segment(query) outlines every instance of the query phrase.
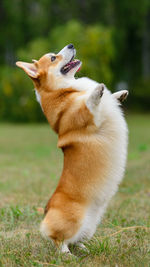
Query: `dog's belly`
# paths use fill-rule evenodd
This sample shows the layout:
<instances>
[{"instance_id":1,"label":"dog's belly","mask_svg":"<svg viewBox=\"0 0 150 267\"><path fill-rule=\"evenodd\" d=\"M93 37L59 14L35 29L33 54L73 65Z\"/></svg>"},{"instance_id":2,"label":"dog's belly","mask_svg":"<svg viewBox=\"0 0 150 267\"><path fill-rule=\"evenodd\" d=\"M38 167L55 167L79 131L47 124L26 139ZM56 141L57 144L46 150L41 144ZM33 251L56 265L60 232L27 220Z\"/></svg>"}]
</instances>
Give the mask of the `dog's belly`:
<instances>
[{"instance_id":1,"label":"dog's belly","mask_svg":"<svg viewBox=\"0 0 150 267\"><path fill-rule=\"evenodd\" d=\"M108 184L104 185L104 187L100 188L99 189L99 193L91 205L88 207L86 212L85 213L84 220L83 218L82 224L78 232L69 240L68 239L68 243L75 243L79 241L83 241L86 240L91 239L95 232L98 224L100 223L104 213L107 207L110 200L117 190L118 188L117 183L113 183L115 182L113 181Z\"/></svg>"},{"instance_id":2,"label":"dog's belly","mask_svg":"<svg viewBox=\"0 0 150 267\"><path fill-rule=\"evenodd\" d=\"M99 224L106 209L108 205L109 201L115 193L117 191L118 185L117 186L118 183L113 180L110 179L110 181L102 186L97 190L97 195L91 204L88 206L83 219L82 224L78 232L69 240L68 239L68 243L75 243L79 241L83 241L86 240L91 239L95 232L98 224Z\"/></svg>"},{"instance_id":3,"label":"dog's belly","mask_svg":"<svg viewBox=\"0 0 150 267\"><path fill-rule=\"evenodd\" d=\"M73 243L84 240L89 239L93 236L96 230L97 225L99 224L106 209L110 200L115 194L118 188L118 186L121 181L123 177L125 161L125 156L121 157L119 153L114 160L112 165L109 170L109 175L104 179L106 179L104 183L103 184L99 183L99 184L93 186L93 200L91 204L87 208L82 224L79 230L68 242L69 243ZM123 154L125 154L126 149L125 146L122 150ZM116 153L112 153L113 155Z\"/></svg>"},{"instance_id":4,"label":"dog's belly","mask_svg":"<svg viewBox=\"0 0 150 267\"><path fill-rule=\"evenodd\" d=\"M84 218L81 234L81 240L84 239L90 239L92 237L96 230L97 225L99 224L104 213L105 212L106 204L100 205L99 205L96 203L95 203L89 207L86 214L85 219Z\"/></svg>"}]
</instances>

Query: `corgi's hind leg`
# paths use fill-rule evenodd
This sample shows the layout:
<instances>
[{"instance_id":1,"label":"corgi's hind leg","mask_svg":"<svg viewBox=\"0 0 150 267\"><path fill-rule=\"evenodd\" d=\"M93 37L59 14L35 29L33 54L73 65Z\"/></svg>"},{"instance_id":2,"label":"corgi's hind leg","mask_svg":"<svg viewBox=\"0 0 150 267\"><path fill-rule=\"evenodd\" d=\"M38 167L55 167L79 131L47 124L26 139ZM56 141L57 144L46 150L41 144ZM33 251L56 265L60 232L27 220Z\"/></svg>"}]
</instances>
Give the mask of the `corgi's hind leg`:
<instances>
[{"instance_id":1,"label":"corgi's hind leg","mask_svg":"<svg viewBox=\"0 0 150 267\"><path fill-rule=\"evenodd\" d=\"M45 217L42 222L41 225L40 229L43 236L52 239L56 245L62 252L66 253L70 253L69 249L68 248L69 240L74 238L79 231L80 229L84 214L84 207L78 203L70 201L68 201L67 206L64 202L63 204L63 199L61 198L62 204L56 203L59 204L59 207L53 207L49 209L45 216Z\"/></svg>"}]
</instances>

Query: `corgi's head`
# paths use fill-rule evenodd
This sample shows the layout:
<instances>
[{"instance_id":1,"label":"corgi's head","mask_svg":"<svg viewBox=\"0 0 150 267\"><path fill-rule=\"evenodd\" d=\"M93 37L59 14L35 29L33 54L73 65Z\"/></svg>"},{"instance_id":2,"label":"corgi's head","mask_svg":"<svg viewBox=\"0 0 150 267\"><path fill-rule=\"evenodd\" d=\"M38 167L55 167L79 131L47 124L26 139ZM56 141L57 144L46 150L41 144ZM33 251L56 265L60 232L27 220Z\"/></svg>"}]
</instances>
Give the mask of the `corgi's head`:
<instances>
[{"instance_id":1,"label":"corgi's head","mask_svg":"<svg viewBox=\"0 0 150 267\"><path fill-rule=\"evenodd\" d=\"M76 59L74 60L75 54L76 56L76 51L73 45L74 44L70 44L66 46L57 54L51 53L46 54L43 56L37 61L38 60L33 60L33 63L29 63L20 61L16 62L16 65L24 70L27 74L33 81L37 90L55 90L67 87L67 83L68 79L72 79L77 71L80 67L82 63L81 62L81 61Z\"/></svg>"}]
</instances>

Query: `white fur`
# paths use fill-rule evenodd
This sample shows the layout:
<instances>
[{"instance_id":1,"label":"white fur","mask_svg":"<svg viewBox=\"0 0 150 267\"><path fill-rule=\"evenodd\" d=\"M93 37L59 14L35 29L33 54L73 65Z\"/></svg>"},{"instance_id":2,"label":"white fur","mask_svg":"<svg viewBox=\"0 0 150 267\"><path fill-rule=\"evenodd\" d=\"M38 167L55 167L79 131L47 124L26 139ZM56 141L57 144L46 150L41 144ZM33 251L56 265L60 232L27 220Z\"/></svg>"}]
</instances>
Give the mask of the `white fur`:
<instances>
[{"instance_id":1,"label":"white fur","mask_svg":"<svg viewBox=\"0 0 150 267\"><path fill-rule=\"evenodd\" d=\"M97 194L97 187L96 190L95 200L88 208L86 214L82 223L82 226L78 232L74 237L66 242L71 243L78 242L79 240L90 239L93 235L95 233L97 224L99 223L112 196L117 192L118 186L121 181L123 177L125 168L127 153L127 145L128 141L127 134L128 133L127 126L117 101L109 91L105 87L104 93L102 97L99 105L95 111L94 115L96 125L100 128L99 134L96 138L103 142L108 144L109 146L107 157L110 163L108 170L106 170L105 181L104 185L100 189Z\"/></svg>"},{"instance_id":2,"label":"white fur","mask_svg":"<svg viewBox=\"0 0 150 267\"><path fill-rule=\"evenodd\" d=\"M38 91L35 87L35 93L37 101L37 103L38 101L40 105L42 110L43 111L41 99L41 96L39 92L38 94Z\"/></svg>"},{"instance_id":3,"label":"white fur","mask_svg":"<svg viewBox=\"0 0 150 267\"><path fill-rule=\"evenodd\" d=\"M76 72L79 68L81 66L82 62L72 69L67 73L65 75L60 72L61 68L69 62L76 54L76 50L74 49L68 49L68 46L66 46L57 54L62 56L62 60L57 64L57 67L53 68L53 66L50 66L49 71L49 72L54 74L56 76L54 77L60 78L58 88L56 85L56 90L60 88L67 88L68 86L68 81L71 81L73 79Z\"/></svg>"},{"instance_id":4,"label":"white fur","mask_svg":"<svg viewBox=\"0 0 150 267\"><path fill-rule=\"evenodd\" d=\"M69 249L67 245L68 244L63 243L61 248L61 252L64 253L66 253L71 254Z\"/></svg>"},{"instance_id":5,"label":"white fur","mask_svg":"<svg viewBox=\"0 0 150 267\"><path fill-rule=\"evenodd\" d=\"M50 234L47 224L43 223L43 220L40 226L40 231L42 235L45 239L48 239L48 237Z\"/></svg>"},{"instance_id":6,"label":"white fur","mask_svg":"<svg viewBox=\"0 0 150 267\"><path fill-rule=\"evenodd\" d=\"M105 177L105 181L104 185L100 187L98 192L96 187L95 192L95 199L88 208L80 229L71 239L65 241L66 245L70 243L75 243L79 241L83 241L85 239L89 239L92 237L96 230L97 225L99 224L102 217L109 202L112 197L116 192L119 184L122 180L125 168L127 152L127 132L128 134L127 126L117 100L113 96L105 86L104 92L99 104L95 109L91 109L94 116L95 123L99 129L99 134L94 137L101 142L108 144L109 148L107 153L107 157L110 163L109 167L106 171ZM87 100L89 95L87 91Z\"/></svg>"},{"instance_id":7,"label":"white fur","mask_svg":"<svg viewBox=\"0 0 150 267\"><path fill-rule=\"evenodd\" d=\"M80 229L71 239L65 241L66 245L64 250L66 250L66 247L69 243L73 243L81 241L85 239L85 238L89 239L92 237L96 230L97 225L100 221L110 200L117 190L118 186L121 181L123 177L125 168L127 153L128 135L128 131L127 126L125 121L117 99L118 94L114 95L105 87L103 94L94 106L93 103L93 98L91 98L91 94L94 94L94 90L100 85L96 82L86 77L75 79L73 74L64 76L63 80L61 80L60 88L64 88L71 87L76 89L80 91L86 91L86 94L80 97L84 99L87 106L94 117L94 121L99 131L95 136L98 142L102 143L108 147L108 150L105 156L110 163L108 168L105 173L105 181L103 185L99 188L99 192L95 187L95 198L89 207L88 207ZM45 235L49 235L48 231L42 223L41 228L41 232ZM66 50L66 46L60 53L64 54Z\"/></svg>"},{"instance_id":8,"label":"white fur","mask_svg":"<svg viewBox=\"0 0 150 267\"><path fill-rule=\"evenodd\" d=\"M123 94L124 96L124 100L128 95L128 91L126 90L121 90L119 91L114 93L113 96L117 99L119 99Z\"/></svg>"}]
</instances>

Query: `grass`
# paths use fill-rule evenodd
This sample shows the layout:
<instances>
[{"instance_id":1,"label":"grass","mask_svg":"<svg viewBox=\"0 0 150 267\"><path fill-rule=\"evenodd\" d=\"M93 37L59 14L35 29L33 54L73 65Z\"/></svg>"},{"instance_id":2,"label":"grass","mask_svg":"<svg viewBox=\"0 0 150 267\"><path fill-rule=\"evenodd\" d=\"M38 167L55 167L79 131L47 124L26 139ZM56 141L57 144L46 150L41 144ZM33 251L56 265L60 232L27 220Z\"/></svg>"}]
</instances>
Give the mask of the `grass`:
<instances>
[{"instance_id":1,"label":"grass","mask_svg":"<svg viewBox=\"0 0 150 267\"><path fill-rule=\"evenodd\" d=\"M90 252L85 252L81 251L75 247L71 247L72 253L77 257L73 257L60 254L49 241L43 239L39 232L39 225L43 217L37 213L37 207L44 207L48 199L54 190L61 172L63 156L60 150L56 149L57 138L47 125L40 124L24 125L19 125L1 124L0 127L0 266L4 266L8 267L15 266L35 266L39 267L44 266L123 266L150 266L150 115L129 115L128 120L130 135L128 162L125 177L119 188L118 192L112 200L102 221L93 239L85 244Z\"/></svg>"}]
</instances>

